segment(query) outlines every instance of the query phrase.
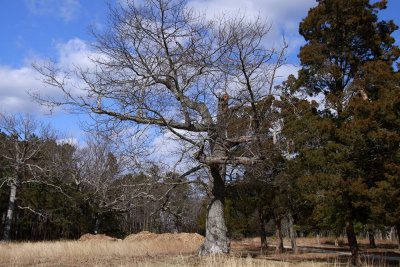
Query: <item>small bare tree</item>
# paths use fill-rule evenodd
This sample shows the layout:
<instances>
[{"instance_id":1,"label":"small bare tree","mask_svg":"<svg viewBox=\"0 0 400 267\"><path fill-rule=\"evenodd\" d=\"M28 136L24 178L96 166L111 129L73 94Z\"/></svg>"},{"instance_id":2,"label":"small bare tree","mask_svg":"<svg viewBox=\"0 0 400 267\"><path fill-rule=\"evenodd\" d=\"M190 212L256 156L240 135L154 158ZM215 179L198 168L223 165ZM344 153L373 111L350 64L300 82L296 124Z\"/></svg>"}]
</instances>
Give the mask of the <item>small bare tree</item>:
<instances>
[{"instance_id":1,"label":"small bare tree","mask_svg":"<svg viewBox=\"0 0 400 267\"><path fill-rule=\"evenodd\" d=\"M41 180L45 174L45 170L38 160L39 155L46 144L47 141L55 140L48 127L42 124L29 115L11 115L0 113L0 130L6 134L5 140L1 143L0 156L4 159L6 169L4 173L9 174L0 178L1 186L6 184L10 186L10 193L7 214L2 239L4 241L9 241L13 219L18 188L24 184L29 183L45 182Z\"/></svg>"},{"instance_id":2,"label":"small bare tree","mask_svg":"<svg viewBox=\"0 0 400 267\"><path fill-rule=\"evenodd\" d=\"M65 99L46 99L36 95L43 103L55 105L67 105L116 121L132 122L143 125L153 125L169 131L192 147L193 159L200 163L184 174L190 174L205 166L209 172L209 181L208 192L210 199L207 210L206 241L199 250L200 255L228 253L230 248L224 214L224 200L226 169L227 164L254 164L262 157L259 145L252 145L240 155L231 153L238 144L249 142L256 144L267 130L263 127L258 103L270 94L276 70L283 62L283 52L264 48L264 41L271 27L257 19L251 22L243 18L223 18L213 21L207 21L187 7L184 0L149 0L140 6L131 1L126 1L126 5L117 5L110 8L107 30L100 33L92 32L97 41L93 44L94 50L90 57L93 67L77 67L70 69L62 68L55 62L34 66L41 74L45 83L60 88L65 95ZM249 118L244 135L229 134L226 127L234 110L247 110L242 116Z\"/></svg>"}]
</instances>

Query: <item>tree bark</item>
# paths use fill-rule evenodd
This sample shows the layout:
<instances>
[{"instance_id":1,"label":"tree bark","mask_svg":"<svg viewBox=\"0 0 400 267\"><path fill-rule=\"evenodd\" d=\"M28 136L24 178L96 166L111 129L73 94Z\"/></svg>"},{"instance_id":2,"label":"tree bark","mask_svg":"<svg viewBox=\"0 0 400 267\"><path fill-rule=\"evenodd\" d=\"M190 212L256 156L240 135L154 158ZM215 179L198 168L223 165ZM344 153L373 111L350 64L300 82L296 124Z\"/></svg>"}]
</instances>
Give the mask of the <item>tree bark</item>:
<instances>
[{"instance_id":1,"label":"tree bark","mask_svg":"<svg viewBox=\"0 0 400 267\"><path fill-rule=\"evenodd\" d=\"M376 248L376 245L374 235L374 231L371 229L369 229L368 232L369 239L370 245L369 243L370 248Z\"/></svg>"},{"instance_id":2,"label":"tree bark","mask_svg":"<svg viewBox=\"0 0 400 267\"><path fill-rule=\"evenodd\" d=\"M199 256L213 255L220 254L229 253L230 249L230 241L227 235L227 229L225 221L224 202L225 187L224 182L220 174L221 170L219 169L226 169L218 165L210 167L210 172L212 187L212 197L209 203L207 208L206 225L206 238L204 243L200 247L198 251Z\"/></svg>"},{"instance_id":3,"label":"tree bark","mask_svg":"<svg viewBox=\"0 0 400 267\"><path fill-rule=\"evenodd\" d=\"M261 250L261 252L264 252L266 250L267 246L266 234L265 229L265 227L264 218L261 207L260 209L259 207L258 212L259 218L260 232Z\"/></svg>"},{"instance_id":4,"label":"tree bark","mask_svg":"<svg viewBox=\"0 0 400 267\"><path fill-rule=\"evenodd\" d=\"M391 227L390 230L389 237L390 235L389 240L392 241L393 241L393 240L395 237L395 231L396 233L395 227Z\"/></svg>"},{"instance_id":5,"label":"tree bark","mask_svg":"<svg viewBox=\"0 0 400 267\"><path fill-rule=\"evenodd\" d=\"M101 216L100 214L96 214L94 229L94 234L96 235L98 234L101 220Z\"/></svg>"},{"instance_id":6,"label":"tree bark","mask_svg":"<svg viewBox=\"0 0 400 267\"><path fill-rule=\"evenodd\" d=\"M351 262L353 265L360 266L362 265L361 260L359 253L359 249L356 237L354 230L354 227L352 221L348 218L347 218L345 223L346 233L347 234L348 242L352 256L351 257Z\"/></svg>"},{"instance_id":7,"label":"tree bark","mask_svg":"<svg viewBox=\"0 0 400 267\"><path fill-rule=\"evenodd\" d=\"M205 241L198 250L199 257L200 256L222 254L230 252L230 241L227 235L227 229L225 221L224 199L225 191L226 163L208 163L210 179L210 188L211 198L207 208L206 223L206 237ZM226 148L223 141L227 139L226 117L228 98L227 94L219 96L217 120L215 131L210 131L209 135L211 138L211 157L219 158L223 158L227 156Z\"/></svg>"},{"instance_id":8,"label":"tree bark","mask_svg":"<svg viewBox=\"0 0 400 267\"><path fill-rule=\"evenodd\" d=\"M334 244L336 248L337 247L339 246L339 240L337 236L335 236Z\"/></svg>"},{"instance_id":9,"label":"tree bark","mask_svg":"<svg viewBox=\"0 0 400 267\"><path fill-rule=\"evenodd\" d=\"M398 249L400 249L400 224L397 224L396 227L397 236L398 242Z\"/></svg>"},{"instance_id":10,"label":"tree bark","mask_svg":"<svg viewBox=\"0 0 400 267\"><path fill-rule=\"evenodd\" d=\"M283 241L281 227L281 219L280 215L276 212L274 212L275 231L276 239L276 252L279 253L283 253Z\"/></svg>"},{"instance_id":11,"label":"tree bark","mask_svg":"<svg viewBox=\"0 0 400 267\"><path fill-rule=\"evenodd\" d=\"M289 209L288 215L289 227L290 236L291 242L291 246L294 253L297 253L296 234L296 232L294 228L294 219L292 213L293 212Z\"/></svg>"},{"instance_id":12,"label":"tree bark","mask_svg":"<svg viewBox=\"0 0 400 267\"><path fill-rule=\"evenodd\" d=\"M179 220L178 216L174 215L174 220L173 233L175 234L179 233Z\"/></svg>"},{"instance_id":13,"label":"tree bark","mask_svg":"<svg viewBox=\"0 0 400 267\"><path fill-rule=\"evenodd\" d=\"M17 190L17 183L15 182L14 181L11 185L10 189L10 193L8 209L6 219L3 233L2 240L3 241L9 242L10 240L10 236L13 219L15 207L15 203Z\"/></svg>"}]
</instances>

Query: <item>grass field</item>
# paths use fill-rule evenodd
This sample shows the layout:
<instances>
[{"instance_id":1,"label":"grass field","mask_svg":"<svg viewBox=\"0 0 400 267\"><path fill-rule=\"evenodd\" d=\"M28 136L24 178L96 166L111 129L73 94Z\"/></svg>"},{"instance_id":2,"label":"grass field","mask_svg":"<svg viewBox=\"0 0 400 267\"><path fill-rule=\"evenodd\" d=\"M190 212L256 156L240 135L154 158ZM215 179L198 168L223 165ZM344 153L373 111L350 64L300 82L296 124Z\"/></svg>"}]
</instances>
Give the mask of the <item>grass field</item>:
<instances>
[{"instance_id":1,"label":"grass field","mask_svg":"<svg viewBox=\"0 0 400 267\"><path fill-rule=\"evenodd\" d=\"M205 266L233 266L242 267L269 266L288 267L294 266L298 267L315 266L348 266L347 261L334 254L312 253L303 253L295 254L288 252L277 255L272 250L260 255L257 245L259 240L255 238L232 242L232 247L235 252L230 255L198 258L195 251L203 241L203 237L195 234L183 234L175 235L169 234L157 235L146 232L142 234L129 236L124 240L119 240L100 235L93 238L84 238L85 241L30 242L0 243L0 266ZM364 266L388 266L387 264L378 262L366 262ZM312 240L304 240L310 244Z\"/></svg>"},{"instance_id":2,"label":"grass field","mask_svg":"<svg viewBox=\"0 0 400 267\"><path fill-rule=\"evenodd\" d=\"M289 266L325 266L324 264L311 262L290 263L282 261L259 259L254 259L250 257L225 256L215 257L206 257L200 258L196 256L197 247L183 246L177 242L142 241L136 242L127 242L123 241L117 242L99 240L86 242L74 241L42 242L32 243L20 243L0 244L0 248L1 254L0 258L1 266L30 266L34 265L39 266L205 266L238 266L236 267L280 266L284 267Z\"/></svg>"}]
</instances>

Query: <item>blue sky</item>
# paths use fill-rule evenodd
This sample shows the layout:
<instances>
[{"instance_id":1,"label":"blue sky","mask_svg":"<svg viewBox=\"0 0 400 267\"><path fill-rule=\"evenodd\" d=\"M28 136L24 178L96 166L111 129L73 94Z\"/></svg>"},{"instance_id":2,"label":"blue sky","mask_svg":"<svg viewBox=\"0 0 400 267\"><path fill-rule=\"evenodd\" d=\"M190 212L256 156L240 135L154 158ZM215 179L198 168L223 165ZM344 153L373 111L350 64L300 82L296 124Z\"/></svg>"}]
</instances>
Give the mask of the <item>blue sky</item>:
<instances>
[{"instance_id":1,"label":"blue sky","mask_svg":"<svg viewBox=\"0 0 400 267\"><path fill-rule=\"evenodd\" d=\"M76 61L84 61L85 54L89 51L88 42L92 41L88 29L88 24L100 29L104 27L107 11L106 1L100 0L3 0L0 11L0 29L2 37L0 44L0 111L11 112L25 112L34 114L52 123L55 128L65 131L71 136L79 137L80 131L78 123L78 116L60 111L51 117L47 115L46 109L37 106L26 93L29 90L41 90L44 94L55 95L54 88L45 88L37 79L37 74L31 67L31 62L51 57L66 64L70 64ZM195 9L202 10L211 16L216 13L222 12L234 14L238 9L250 16L259 14L273 23L273 29L271 33L271 40L280 41L283 32L289 44L289 63L297 63L298 48L303 44L302 38L298 34L298 24L310 8L316 5L316 0L190 0L189 4ZM390 0L387 9L379 14L381 19L394 19L399 26L400 0ZM294 66L283 69L282 76L295 71ZM394 36L400 41L399 31ZM80 119L86 119L85 115L80 115ZM110 0L111 3L119 0Z\"/></svg>"},{"instance_id":2,"label":"blue sky","mask_svg":"<svg viewBox=\"0 0 400 267\"><path fill-rule=\"evenodd\" d=\"M36 56L55 56L57 49L57 44L62 43L66 43L70 40L76 38L86 40L90 40L90 36L88 33L88 24L99 25L103 22L106 12L106 6L103 0L14 0L11 1L7 0L2 3L0 13L1 31L3 36L3 40L0 44L0 64L9 66L13 68L18 68L26 65L26 59Z\"/></svg>"}]
</instances>

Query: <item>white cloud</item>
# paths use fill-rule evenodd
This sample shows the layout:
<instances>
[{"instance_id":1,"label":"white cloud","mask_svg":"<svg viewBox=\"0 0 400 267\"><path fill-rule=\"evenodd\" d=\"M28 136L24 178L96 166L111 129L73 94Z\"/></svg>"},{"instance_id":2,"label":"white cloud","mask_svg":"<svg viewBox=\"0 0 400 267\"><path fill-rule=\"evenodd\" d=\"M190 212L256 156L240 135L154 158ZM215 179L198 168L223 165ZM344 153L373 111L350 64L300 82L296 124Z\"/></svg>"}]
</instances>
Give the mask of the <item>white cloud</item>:
<instances>
[{"instance_id":1,"label":"white cloud","mask_svg":"<svg viewBox=\"0 0 400 267\"><path fill-rule=\"evenodd\" d=\"M79 141L78 143L78 139L72 137L68 138L59 139L55 142L59 145L68 144L75 147L78 147Z\"/></svg>"},{"instance_id":2,"label":"white cloud","mask_svg":"<svg viewBox=\"0 0 400 267\"><path fill-rule=\"evenodd\" d=\"M259 16L268 19L279 25L283 25L285 28L297 31L298 23L301 19L307 15L307 11L312 7L316 5L316 0L295 0L297 1L289 0L245 0L247 1L239 0L191 0L188 5L197 11L203 11L210 18L223 14L233 16L237 16L238 12L245 13L247 17L255 17Z\"/></svg>"},{"instance_id":3,"label":"white cloud","mask_svg":"<svg viewBox=\"0 0 400 267\"><path fill-rule=\"evenodd\" d=\"M272 23L272 27L267 40L269 47L282 44L282 36L284 35L289 47L289 52L294 53L301 44L303 40L298 34L298 26L302 18L306 17L308 10L316 5L316 0L231 0L190 0L189 5L192 9L206 14L209 19L221 16L222 13L226 16L234 16L243 15L250 19L259 17L265 20L269 23Z\"/></svg>"},{"instance_id":4,"label":"white cloud","mask_svg":"<svg viewBox=\"0 0 400 267\"><path fill-rule=\"evenodd\" d=\"M56 98L62 96L61 91L57 88L47 86L41 82L41 77L38 72L31 67L31 62L40 62L43 60L34 55L34 59L26 59L26 66L16 69L6 66L0 66L0 109L4 112L21 112L33 114L44 114L50 112L45 108L40 106L32 100L28 93L29 91L36 92L43 96L52 97ZM74 66L80 66L84 68L90 68L92 62L87 58L91 53L87 44L83 41L79 39L73 39L64 44L60 43L56 45L58 52L58 65L60 68L67 69Z\"/></svg>"},{"instance_id":5,"label":"white cloud","mask_svg":"<svg viewBox=\"0 0 400 267\"><path fill-rule=\"evenodd\" d=\"M13 69L6 66L0 66L0 103L1 111L10 112L21 112L33 114L42 113L44 110L38 105L32 102L30 98L26 92L32 89L37 88L43 91L50 93L46 87L38 80L38 76L32 68L28 67L23 67L19 69Z\"/></svg>"},{"instance_id":6,"label":"white cloud","mask_svg":"<svg viewBox=\"0 0 400 267\"><path fill-rule=\"evenodd\" d=\"M67 43L57 43L56 46L58 50L58 57L57 61L60 66L70 68L74 68L75 66L79 66L84 68L88 68L93 65L89 58L91 52L89 47L86 42L80 39L77 38L69 40Z\"/></svg>"},{"instance_id":7,"label":"white cloud","mask_svg":"<svg viewBox=\"0 0 400 267\"><path fill-rule=\"evenodd\" d=\"M26 5L31 13L38 15L49 15L59 17L63 19L66 22L70 21L77 17L81 7L80 1L76 0L25 0Z\"/></svg>"},{"instance_id":8,"label":"white cloud","mask_svg":"<svg viewBox=\"0 0 400 267\"><path fill-rule=\"evenodd\" d=\"M277 83L279 84L287 79L290 74L294 75L296 78L298 74L298 72L300 69L300 67L295 65L289 64L288 64L279 68L276 73L275 79L275 83Z\"/></svg>"},{"instance_id":9,"label":"white cloud","mask_svg":"<svg viewBox=\"0 0 400 267\"><path fill-rule=\"evenodd\" d=\"M193 161L193 155L198 148L180 139L170 131L166 130L161 134L155 137L151 145L152 147L152 153L151 158L169 168L170 171L174 171L181 172L187 170L192 167L194 163L198 163ZM192 133L187 131L181 130L175 130L180 134L194 141L199 141L205 139L200 133Z\"/></svg>"},{"instance_id":10,"label":"white cloud","mask_svg":"<svg viewBox=\"0 0 400 267\"><path fill-rule=\"evenodd\" d=\"M175 155L167 160L171 162L176 161L176 157L179 153L181 149L181 145L179 143L174 137L172 133L168 131L155 138L152 144L153 148L156 153L155 157L156 156L157 156L161 158L166 158L172 155L173 154Z\"/></svg>"}]
</instances>

